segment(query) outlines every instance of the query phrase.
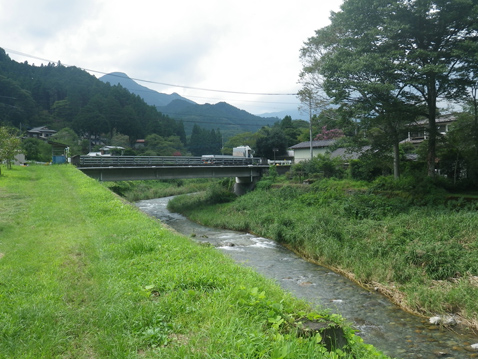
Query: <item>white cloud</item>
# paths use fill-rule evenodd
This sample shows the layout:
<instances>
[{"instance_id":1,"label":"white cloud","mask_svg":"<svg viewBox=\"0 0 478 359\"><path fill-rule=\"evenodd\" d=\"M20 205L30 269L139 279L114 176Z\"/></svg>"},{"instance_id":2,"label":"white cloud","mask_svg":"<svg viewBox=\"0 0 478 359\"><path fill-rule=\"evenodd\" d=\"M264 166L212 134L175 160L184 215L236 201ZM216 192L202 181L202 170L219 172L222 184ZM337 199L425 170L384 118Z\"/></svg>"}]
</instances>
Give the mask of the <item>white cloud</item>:
<instances>
[{"instance_id":1,"label":"white cloud","mask_svg":"<svg viewBox=\"0 0 478 359\"><path fill-rule=\"evenodd\" d=\"M106 72L121 71L133 78L194 87L245 92L276 93L295 93L298 89L297 81L300 70L299 51L305 41L314 34L315 30L327 25L330 12L338 10L342 0L332 0L325 2L314 0L297 0L293 2L280 2L269 0L189 0L165 1L139 0L126 2L111 0L47 0L25 1L0 0L0 40L0 47L13 50L34 56L88 69ZM225 101L254 113L266 112L294 107L295 97L256 96L194 90L141 83L161 92L177 92L199 103ZM27 58L11 53L12 59L39 64L37 59Z\"/></svg>"}]
</instances>

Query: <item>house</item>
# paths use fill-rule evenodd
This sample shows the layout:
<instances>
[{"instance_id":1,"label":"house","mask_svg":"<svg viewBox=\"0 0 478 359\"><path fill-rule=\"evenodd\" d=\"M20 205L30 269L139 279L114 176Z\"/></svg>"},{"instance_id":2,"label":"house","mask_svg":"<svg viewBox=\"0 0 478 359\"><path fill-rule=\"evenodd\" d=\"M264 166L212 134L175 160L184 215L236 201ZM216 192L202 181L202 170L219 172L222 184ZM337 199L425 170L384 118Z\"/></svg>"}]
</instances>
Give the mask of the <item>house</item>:
<instances>
[{"instance_id":1,"label":"house","mask_svg":"<svg viewBox=\"0 0 478 359\"><path fill-rule=\"evenodd\" d=\"M86 155L88 156L114 156L123 155L125 148L120 146L105 146L99 149L100 152L90 152Z\"/></svg>"},{"instance_id":2,"label":"house","mask_svg":"<svg viewBox=\"0 0 478 359\"><path fill-rule=\"evenodd\" d=\"M134 148L138 149L146 147L145 146L145 139L137 139L134 145Z\"/></svg>"},{"instance_id":3,"label":"house","mask_svg":"<svg viewBox=\"0 0 478 359\"><path fill-rule=\"evenodd\" d=\"M34 138L36 138L46 140L58 131L48 129L46 126L41 126L43 127L38 127L27 130L27 137Z\"/></svg>"},{"instance_id":4,"label":"house","mask_svg":"<svg viewBox=\"0 0 478 359\"><path fill-rule=\"evenodd\" d=\"M290 150L293 150L294 156L294 163L305 161L311 159L311 141L305 141L290 147ZM336 142L335 138L330 140L320 140L312 141L312 152L313 158L319 154L325 154L329 148Z\"/></svg>"},{"instance_id":5,"label":"house","mask_svg":"<svg viewBox=\"0 0 478 359\"><path fill-rule=\"evenodd\" d=\"M399 143L409 143L417 145L424 141L428 139L428 119L424 119L415 122L409 125L408 137ZM437 130L439 135L446 135L450 130L452 124L456 121L456 117L453 115L445 115L447 116L442 116L436 119Z\"/></svg>"}]
</instances>

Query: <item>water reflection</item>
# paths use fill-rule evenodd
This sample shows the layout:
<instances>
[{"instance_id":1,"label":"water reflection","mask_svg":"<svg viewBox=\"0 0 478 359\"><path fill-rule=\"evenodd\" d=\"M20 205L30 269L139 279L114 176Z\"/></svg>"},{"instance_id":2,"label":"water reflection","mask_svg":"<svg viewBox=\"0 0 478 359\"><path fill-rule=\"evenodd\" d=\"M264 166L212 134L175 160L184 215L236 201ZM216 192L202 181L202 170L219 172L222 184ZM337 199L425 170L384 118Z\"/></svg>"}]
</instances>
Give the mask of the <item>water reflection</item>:
<instances>
[{"instance_id":1,"label":"water reflection","mask_svg":"<svg viewBox=\"0 0 478 359\"><path fill-rule=\"evenodd\" d=\"M328 269L308 262L271 240L244 233L210 228L191 222L181 215L169 212L166 207L170 197L136 202L137 207L144 212L157 218L184 235L193 237L195 241L210 243L243 265L251 267L263 275L274 280L284 289L292 293L297 297L329 309L333 312L343 315L359 331L358 333L364 340L390 356L398 358L471 358L478 357L478 353L470 351L470 345L478 342L478 337L467 331L460 333L449 331L429 324L427 320L406 313L377 293L367 291L346 278Z\"/></svg>"}]
</instances>

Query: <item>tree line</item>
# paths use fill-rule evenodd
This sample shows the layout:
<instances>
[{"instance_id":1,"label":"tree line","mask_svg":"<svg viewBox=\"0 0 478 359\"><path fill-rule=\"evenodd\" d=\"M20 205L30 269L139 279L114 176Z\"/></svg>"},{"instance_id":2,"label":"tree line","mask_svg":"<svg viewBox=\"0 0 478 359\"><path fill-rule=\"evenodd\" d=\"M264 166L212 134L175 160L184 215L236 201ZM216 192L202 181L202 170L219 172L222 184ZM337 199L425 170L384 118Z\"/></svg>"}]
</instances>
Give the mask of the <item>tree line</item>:
<instances>
[{"instance_id":1,"label":"tree line","mask_svg":"<svg viewBox=\"0 0 478 359\"><path fill-rule=\"evenodd\" d=\"M333 116L337 123L352 131L357 141L368 142L376 153L392 152L393 157L393 171L396 178L400 177L400 142L410 125L422 119L426 120L427 139L424 151L427 175L435 177L439 163L453 157L461 175L474 184L478 184L478 118L477 107L478 71L478 0L451 1L447 0L346 0L339 11L331 14L329 25L316 31L314 36L306 41L301 51L303 66L299 79L303 86L298 95L305 107L312 111L318 108L330 110L330 105L334 103ZM457 122L450 136L442 137L438 131L437 118L453 111L457 111Z\"/></svg>"}]
</instances>

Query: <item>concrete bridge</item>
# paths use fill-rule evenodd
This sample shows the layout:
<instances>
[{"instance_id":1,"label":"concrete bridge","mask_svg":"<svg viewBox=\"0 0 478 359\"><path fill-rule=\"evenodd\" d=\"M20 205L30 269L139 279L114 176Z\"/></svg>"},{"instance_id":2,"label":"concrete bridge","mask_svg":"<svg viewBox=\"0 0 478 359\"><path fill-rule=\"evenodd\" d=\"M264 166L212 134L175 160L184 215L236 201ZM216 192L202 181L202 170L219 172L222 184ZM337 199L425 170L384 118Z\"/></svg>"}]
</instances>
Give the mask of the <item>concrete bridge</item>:
<instances>
[{"instance_id":1,"label":"concrete bridge","mask_svg":"<svg viewBox=\"0 0 478 359\"><path fill-rule=\"evenodd\" d=\"M84 156L75 156L71 161L80 170L90 177L102 181L156 180L199 178L213 178L236 177L234 191L237 195L241 195L253 188L255 184L268 169L270 165L250 159L223 159L205 163L199 157L147 156L106 156L101 158Z\"/></svg>"}]
</instances>

